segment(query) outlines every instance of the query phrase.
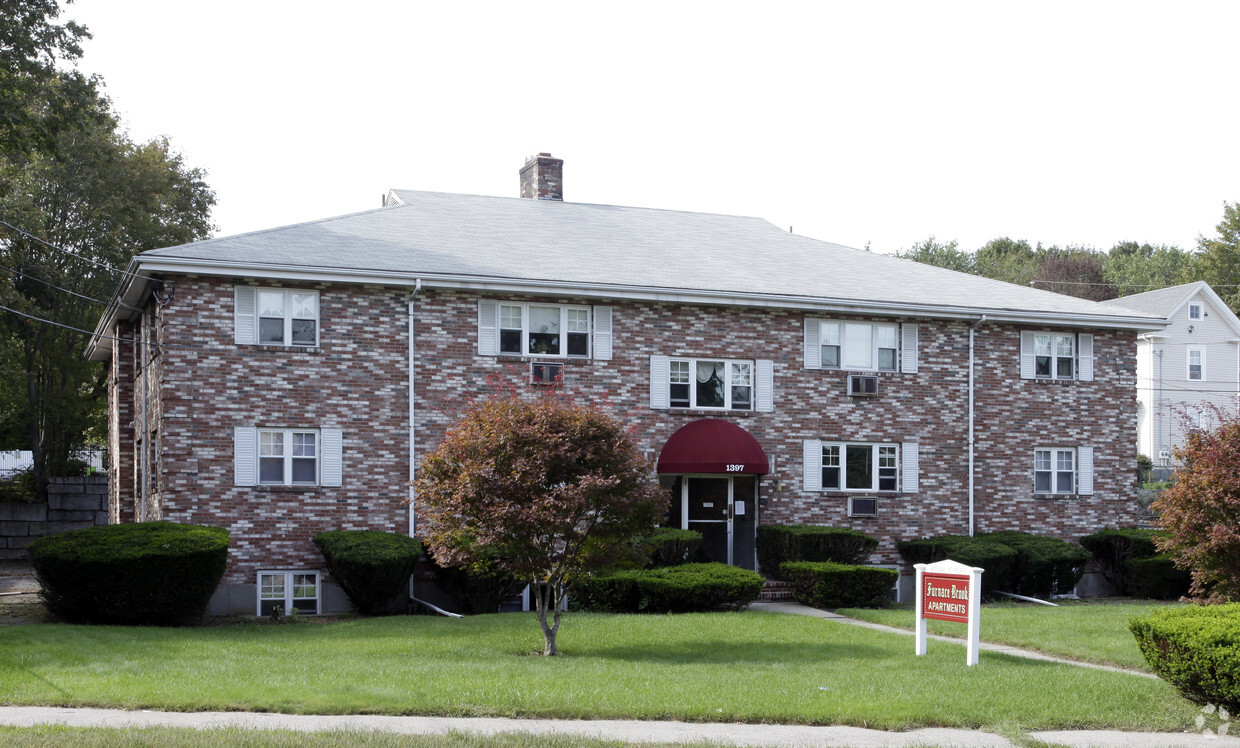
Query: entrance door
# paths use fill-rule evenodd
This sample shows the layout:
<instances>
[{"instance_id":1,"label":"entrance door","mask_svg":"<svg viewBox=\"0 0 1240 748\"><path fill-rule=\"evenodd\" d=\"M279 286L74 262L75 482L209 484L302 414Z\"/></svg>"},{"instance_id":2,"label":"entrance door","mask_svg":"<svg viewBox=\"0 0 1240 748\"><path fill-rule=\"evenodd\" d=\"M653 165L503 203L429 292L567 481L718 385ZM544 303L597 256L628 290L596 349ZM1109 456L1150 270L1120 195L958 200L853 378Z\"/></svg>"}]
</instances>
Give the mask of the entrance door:
<instances>
[{"instance_id":1,"label":"entrance door","mask_svg":"<svg viewBox=\"0 0 1240 748\"><path fill-rule=\"evenodd\" d=\"M702 552L712 561L730 564L753 570L755 566L756 498L757 480L752 476L716 477L686 476L682 482L682 493L684 528L699 531L703 537Z\"/></svg>"}]
</instances>

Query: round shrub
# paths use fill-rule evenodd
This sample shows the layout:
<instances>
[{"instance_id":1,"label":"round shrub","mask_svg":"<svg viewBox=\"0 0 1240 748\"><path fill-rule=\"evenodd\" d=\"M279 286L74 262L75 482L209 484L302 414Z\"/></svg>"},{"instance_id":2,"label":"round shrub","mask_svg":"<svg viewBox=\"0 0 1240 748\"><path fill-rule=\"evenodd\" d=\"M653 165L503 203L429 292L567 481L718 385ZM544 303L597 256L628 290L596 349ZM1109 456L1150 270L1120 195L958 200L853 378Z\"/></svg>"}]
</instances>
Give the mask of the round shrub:
<instances>
[{"instance_id":1,"label":"round shrub","mask_svg":"<svg viewBox=\"0 0 1240 748\"><path fill-rule=\"evenodd\" d=\"M422 550L419 541L402 534L367 530L322 531L312 538L323 556L331 573L358 612L368 615L386 611L391 602L406 586Z\"/></svg>"},{"instance_id":2,"label":"round shrub","mask_svg":"<svg viewBox=\"0 0 1240 748\"><path fill-rule=\"evenodd\" d=\"M820 608L857 607L877 607L890 599L889 594L900 574L897 570L824 562L786 562L780 568L781 578L787 581L796 600L810 606Z\"/></svg>"},{"instance_id":3,"label":"round shrub","mask_svg":"<svg viewBox=\"0 0 1240 748\"><path fill-rule=\"evenodd\" d=\"M1047 597L1054 594L1066 594L1071 592L1079 581L1091 556L1087 550L1073 543L1057 538L1016 531L1000 531L977 535L978 538L997 541L1015 549L1016 555L1005 591L1031 596Z\"/></svg>"},{"instance_id":4,"label":"round shrub","mask_svg":"<svg viewBox=\"0 0 1240 748\"><path fill-rule=\"evenodd\" d=\"M856 564L864 562L878 546L878 539L850 529L808 525L773 525L757 527L756 549L760 570L769 577L778 578L782 563L800 561Z\"/></svg>"},{"instance_id":5,"label":"round shrub","mask_svg":"<svg viewBox=\"0 0 1240 748\"><path fill-rule=\"evenodd\" d=\"M965 565L982 568L982 595L991 595L996 590L1008 591L1012 569L1015 565L1017 550L1005 544L988 538L972 538L965 536L942 536L938 537L897 542L897 547L903 558L910 563L932 563L950 558Z\"/></svg>"},{"instance_id":6,"label":"round shrub","mask_svg":"<svg viewBox=\"0 0 1240 748\"><path fill-rule=\"evenodd\" d=\"M621 613L643 612L660 613L697 612L740 609L757 598L765 581L758 573L721 563L691 563L676 566L642 570L624 570L611 575L583 578L573 587L577 604L587 609Z\"/></svg>"},{"instance_id":7,"label":"round shrub","mask_svg":"<svg viewBox=\"0 0 1240 748\"><path fill-rule=\"evenodd\" d=\"M1185 698L1197 704L1212 704L1227 708L1232 714L1240 710L1240 603L1234 604L1177 608L1134 618L1130 621L1130 628L1144 657L1156 674L1177 688Z\"/></svg>"},{"instance_id":8,"label":"round shrub","mask_svg":"<svg viewBox=\"0 0 1240 748\"><path fill-rule=\"evenodd\" d=\"M1126 563L1127 574L1133 595L1149 599L1174 600L1187 595L1192 581L1190 572L1176 567L1170 554L1158 554L1150 557L1129 559Z\"/></svg>"},{"instance_id":9,"label":"round shrub","mask_svg":"<svg viewBox=\"0 0 1240 748\"><path fill-rule=\"evenodd\" d=\"M649 567L662 567L686 564L702 543L703 537L699 531L673 528L657 528L647 540L649 563Z\"/></svg>"},{"instance_id":10,"label":"round shrub","mask_svg":"<svg viewBox=\"0 0 1240 748\"><path fill-rule=\"evenodd\" d=\"M178 524L163 521L94 527L47 536L35 541L28 548L41 588L41 596L50 614L70 622L125 624L179 625L200 620L226 568L229 534L225 528Z\"/></svg>"}]
</instances>

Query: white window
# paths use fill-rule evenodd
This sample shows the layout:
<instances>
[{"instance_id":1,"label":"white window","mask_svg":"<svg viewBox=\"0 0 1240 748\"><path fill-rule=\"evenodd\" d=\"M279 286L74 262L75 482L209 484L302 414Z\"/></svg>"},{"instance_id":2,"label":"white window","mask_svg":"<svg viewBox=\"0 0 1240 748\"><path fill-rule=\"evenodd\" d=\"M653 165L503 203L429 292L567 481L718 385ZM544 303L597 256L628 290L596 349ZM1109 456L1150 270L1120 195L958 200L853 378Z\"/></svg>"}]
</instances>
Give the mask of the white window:
<instances>
[{"instance_id":1,"label":"white window","mask_svg":"<svg viewBox=\"0 0 1240 748\"><path fill-rule=\"evenodd\" d=\"M819 357L821 368L839 368L849 370L876 371L897 371L899 358L898 325L860 322L819 321L818 328L820 350Z\"/></svg>"},{"instance_id":2,"label":"white window","mask_svg":"<svg viewBox=\"0 0 1240 748\"><path fill-rule=\"evenodd\" d=\"M1034 493L1039 494L1093 494L1093 449L1089 447L1041 447L1034 450Z\"/></svg>"},{"instance_id":3,"label":"white window","mask_svg":"<svg viewBox=\"0 0 1240 748\"><path fill-rule=\"evenodd\" d=\"M509 303L499 303L499 345L498 350L500 354L587 358L590 354L590 308L558 305Z\"/></svg>"},{"instance_id":4,"label":"white window","mask_svg":"<svg viewBox=\"0 0 1240 748\"><path fill-rule=\"evenodd\" d=\"M309 347L316 347L319 343L319 292L314 290L268 288L258 288L250 286L237 286L235 290L235 339L238 344L252 344Z\"/></svg>"},{"instance_id":5,"label":"white window","mask_svg":"<svg viewBox=\"0 0 1240 748\"><path fill-rule=\"evenodd\" d=\"M1021 379L1043 379L1065 381L1093 381L1093 335L1044 331L1022 331L1021 336L1021 358L1020 363Z\"/></svg>"},{"instance_id":6,"label":"white window","mask_svg":"<svg viewBox=\"0 0 1240 748\"><path fill-rule=\"evenodd\" d=\"M823 442L821 446L822 461L821 490L846 491L896 491L898 486L898 444L841 443Z\"/></svg>"},{"instance_id":7,"label":"white window","mask_svg":"<svg viewBox=\"0 0 1240 748\"><path fill-rule=\"evenodd\" d=\"M1193 381L1205 381L1206 350L1204 346L1189 346L1187 349L1187 366L1186 379Z\"/></svg>"},{"instance_id":8,"label":"white window","mask_svg":"<svg viewBox=\"0 0 1240 748\"><path fill-rule=\"evenodd\" d=\"M753 410L754 361L732 361L720 359L671 359L669 363L669 407L680 408L735 410Z\"/></svg>"},{"instance_id":9,"label":"white window","mask_svg":"<svg viewBox=\"0 0 1240 748\"><path fill-rule=\"evenodd\" d=\"M234 431L234 452L235 486L342 486L342 431L338 428L303 429L295 428L236 427Z\"/></svg>"},{"instance_id":10,"label":"white window","mask_svg":"<svg viewBox=\"0 0 1240 748\"><path fill-rule=\"evenodd\" d=\"M1197 304L1193 304L1189 306L1189 318L1194 320L1201 319L1201 306Z\"/></svg>"},{"instance_id":11,"label":"white window","mask_svg":"<svg viewBox=\"0 0 1240 748\"><path fill-rule=\"evenodd\" d=\"M287 615L295 610L302 613L315 614L319 612L319 598L320 594L319 573L311 571L259 571L257 576L258 598L257 616L270 616L278 606L282 615Z\"/></svg>"},{"instance_id":12,"label":"white window","mask_svg":"<svg viewBox=\"0 0 1240 748\"><path fill-rule=\"evenodd\" d=\"M841 442L811 439L804 441L803 488L807 491L896 492L914 494L919 492L919 464L920 444L916 442L888 443Z\"/></svg>"},{"instance_id":13,"label":"white window","mask_svg":"<svg viewBox=\"0 0 1240 748\"><path fill-rule=\"evenodd\" d=\"M298 484L313 485L318 483L320 451L318 445L318 431L284 430L274 430L260 429L258 433L259 439L259 484L290 485Z\"/></svg>"}]
</instances>

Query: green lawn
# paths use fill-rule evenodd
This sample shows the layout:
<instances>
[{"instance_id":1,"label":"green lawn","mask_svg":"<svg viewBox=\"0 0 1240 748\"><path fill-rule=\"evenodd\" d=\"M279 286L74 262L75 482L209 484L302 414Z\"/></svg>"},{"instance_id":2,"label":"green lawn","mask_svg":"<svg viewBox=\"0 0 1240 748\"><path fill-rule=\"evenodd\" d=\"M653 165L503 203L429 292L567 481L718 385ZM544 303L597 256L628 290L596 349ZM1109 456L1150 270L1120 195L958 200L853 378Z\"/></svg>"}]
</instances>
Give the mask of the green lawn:
<instances>
[{"instance_id":1,"label":"green lawn","mask_svg":"<svg viewBox=\"0 0 1240 748\"><path fill-rule=\"evenodd\" d=\"M560 658L541 658L541 635L531 615L508 614L456 619L398 617L276 626L265 622L193 629L174 629L33 625L0 628L0 703L157 709L649 719L845 724L893 729L927 726L987 727L993 729L1095 728L1181 730L1198 712L1160 680L982 652L980 666L965 668L962 648L940 644L924 657L913 656L911 638L802 616L749 612L668 616L568 615L560 635Z\"/></svg>"},{"instance_id":2,"label":"green lawn","mask_svg":"<svg viewBox=\"0 0 1240 748\"><path fill-rule=\"evenodd\" d=\"M1150 671L1127 627L1129 618L1180 603L1163 603L1155 601L1104 600L1059 601L1058 607L1012 602L987 603L983 605L980 625L982 641L1011 645L1071 659ZM881 609L839 609L839 614L859 619L912 630L915 620L912 603ZM964 638L965 624L928 620L929 633Z\"/></svg>"}]
</instances>

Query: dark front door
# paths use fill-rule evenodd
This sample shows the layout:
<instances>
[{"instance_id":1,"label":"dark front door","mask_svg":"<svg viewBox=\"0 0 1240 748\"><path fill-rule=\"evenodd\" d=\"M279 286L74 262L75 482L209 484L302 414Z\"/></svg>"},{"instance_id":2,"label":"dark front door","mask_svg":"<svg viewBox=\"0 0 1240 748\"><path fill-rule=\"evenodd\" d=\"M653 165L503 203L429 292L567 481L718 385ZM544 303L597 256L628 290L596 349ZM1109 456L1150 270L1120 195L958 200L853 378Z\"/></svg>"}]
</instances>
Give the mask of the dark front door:
<instances>
[{"instance_id":1,"label":"dark front door","mask_svg":"<svg viewBox=\"0 0 1240 748\"><path fill-rule=\"evenodd\" d=\"M685 520L684 529L696 530L703 535L702 553L711 561L736 565L748 569L754 569L755 532L757 523L756 502L756 478L752 476L721 477L687 476L682 481L683 516Z\"/></svg>"}]
</instances>

